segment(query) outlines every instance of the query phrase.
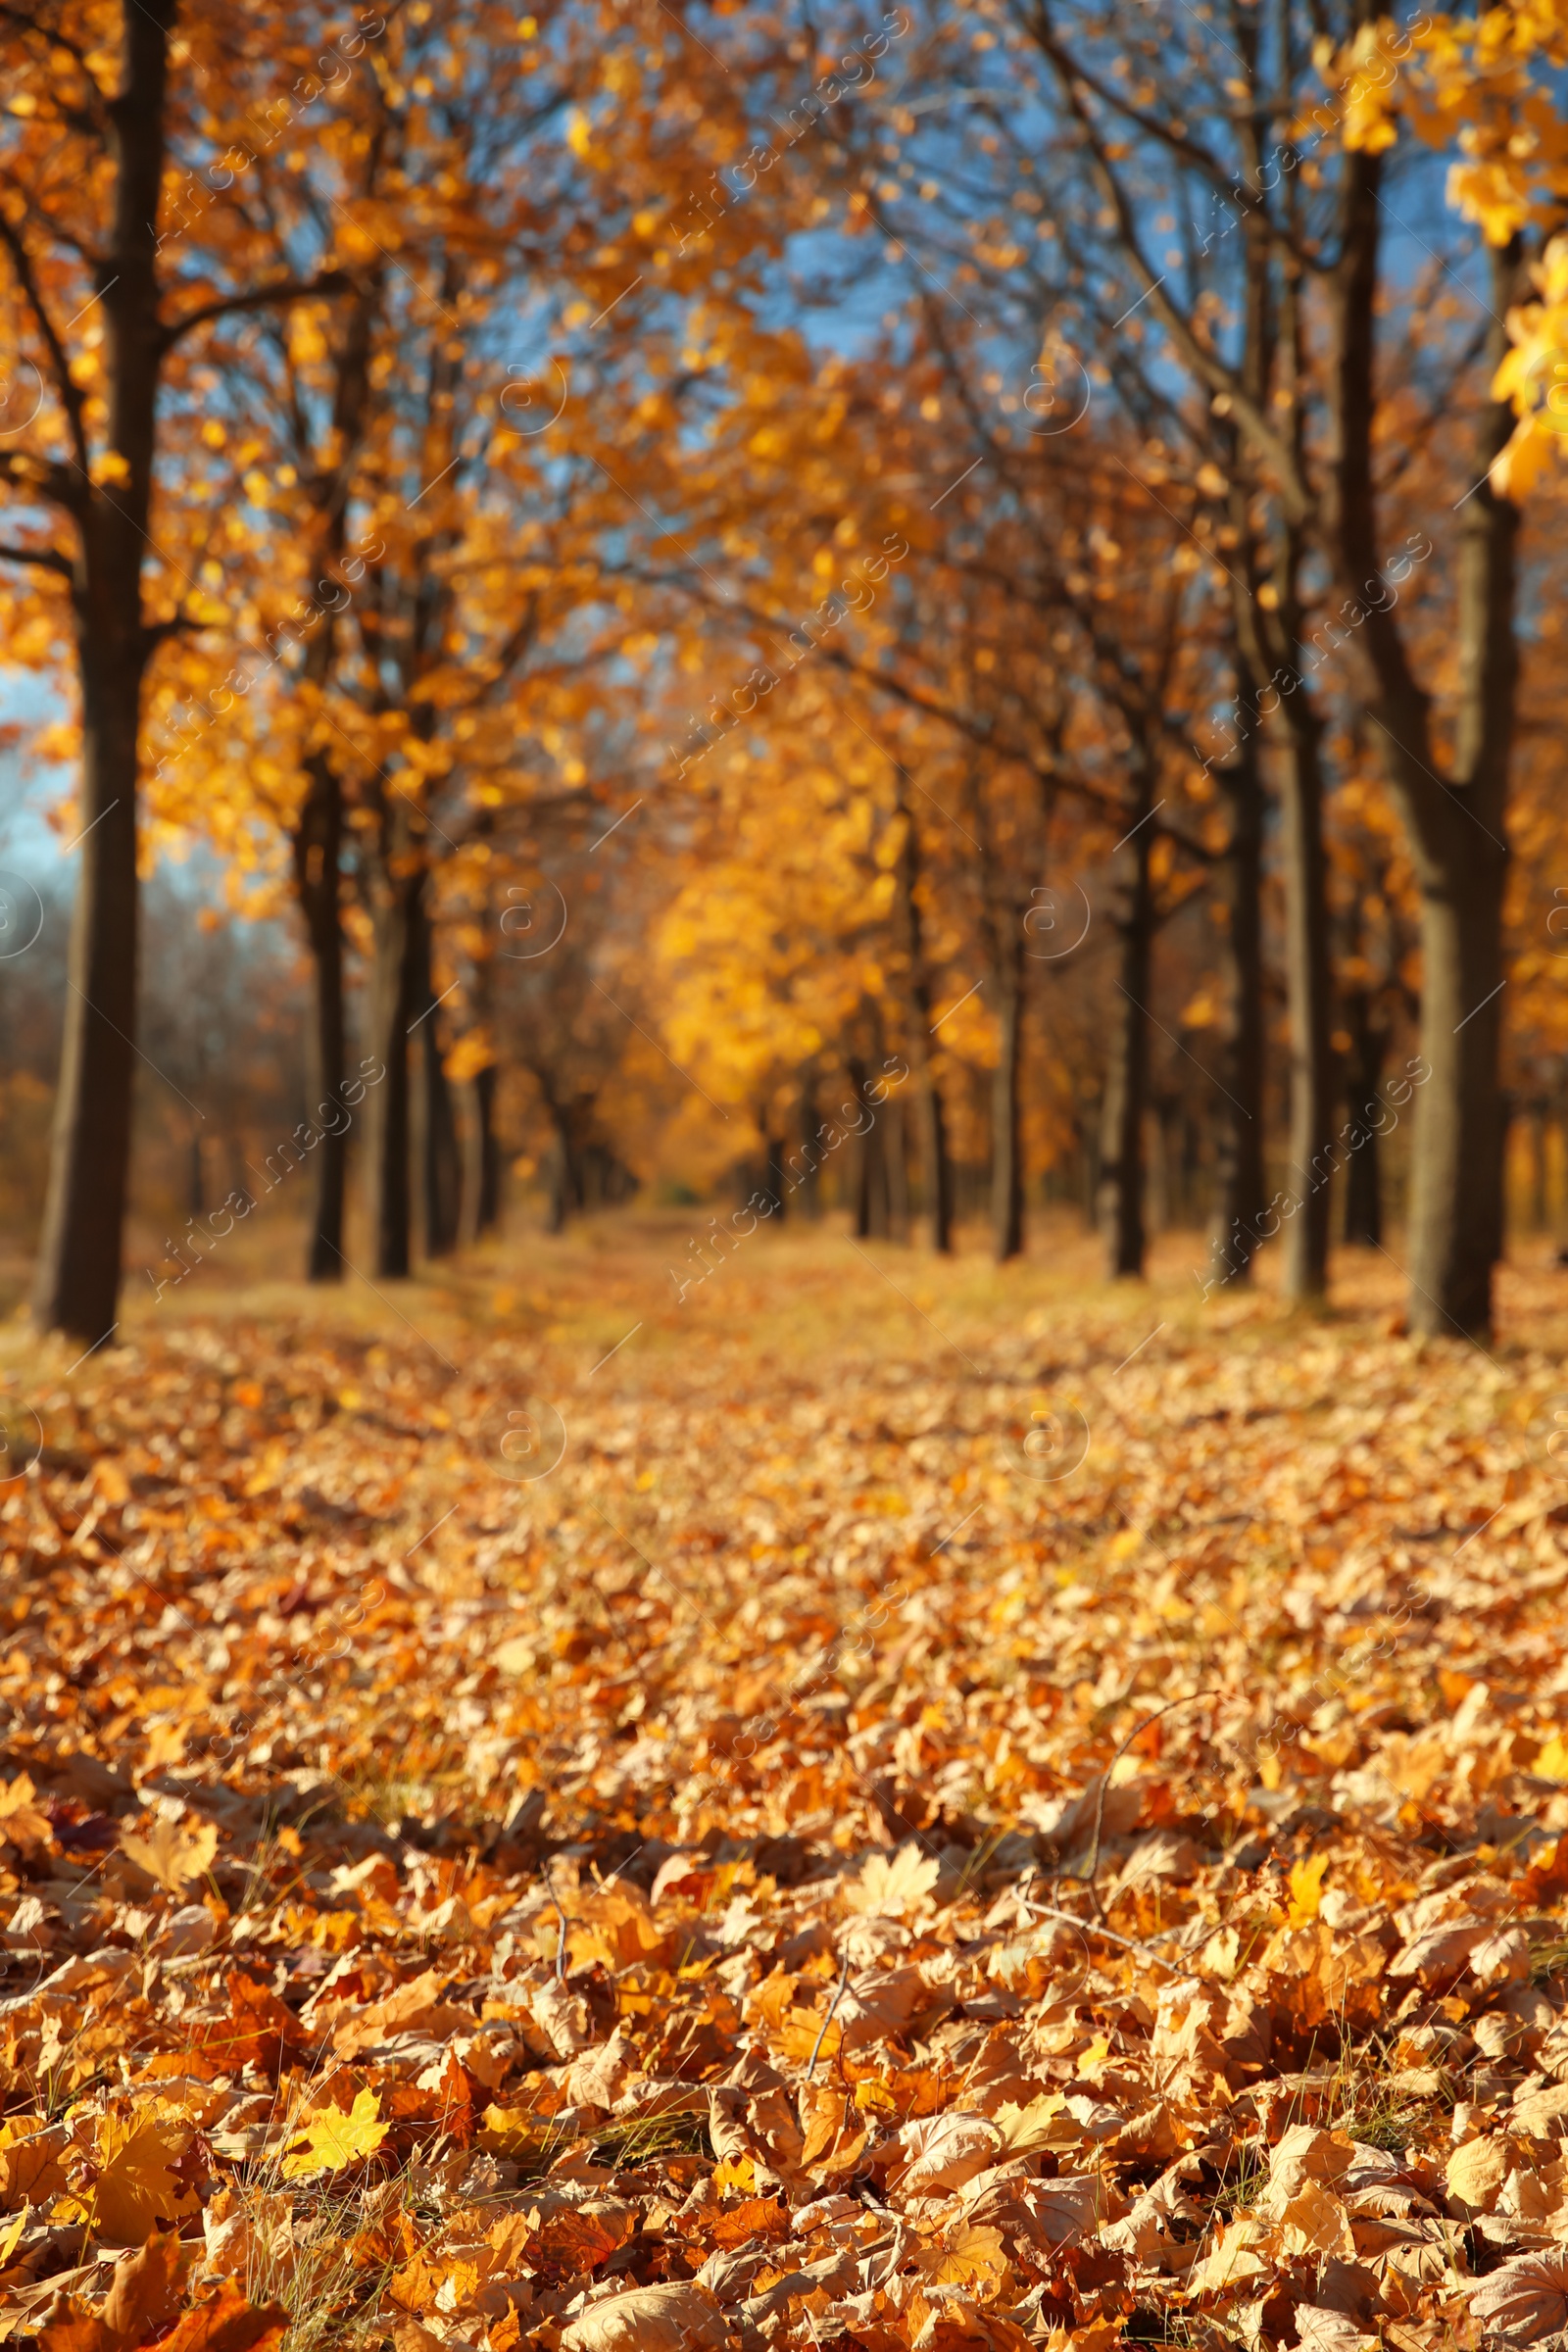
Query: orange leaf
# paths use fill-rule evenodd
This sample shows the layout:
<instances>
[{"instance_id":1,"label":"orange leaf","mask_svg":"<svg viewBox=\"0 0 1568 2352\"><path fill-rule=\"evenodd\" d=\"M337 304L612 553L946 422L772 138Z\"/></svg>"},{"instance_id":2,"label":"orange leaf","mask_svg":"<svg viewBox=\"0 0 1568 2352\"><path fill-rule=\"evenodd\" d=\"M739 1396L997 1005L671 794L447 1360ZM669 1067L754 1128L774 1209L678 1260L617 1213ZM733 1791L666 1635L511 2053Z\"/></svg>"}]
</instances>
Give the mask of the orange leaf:
<instances>
[{"instance_id":1,"label":"orange leaf","mask_svg":"<svg viewBox=\"0 0 1568 2352\"><path fill-rule=\"evenodd\" d=\"M186 2313L168 2336L161 2339L158 2352L276 2352L289 2323L288 2314L279 2303L253 2306L235 2280L222 2280L214 2294Z\"/></svg>"}]
</instances>

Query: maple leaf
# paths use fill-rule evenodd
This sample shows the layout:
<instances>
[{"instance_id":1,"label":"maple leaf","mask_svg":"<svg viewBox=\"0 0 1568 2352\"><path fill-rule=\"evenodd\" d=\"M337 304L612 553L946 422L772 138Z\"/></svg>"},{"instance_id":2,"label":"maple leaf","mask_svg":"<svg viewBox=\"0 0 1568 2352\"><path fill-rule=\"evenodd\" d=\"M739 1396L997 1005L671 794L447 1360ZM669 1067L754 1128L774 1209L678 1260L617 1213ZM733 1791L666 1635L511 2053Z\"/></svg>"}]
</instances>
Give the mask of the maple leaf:
<instances>
[{"instance_id":1,"label":"maple leaf","mask_svg":"<svg viewBox=\"0 0 1568 2352\"><path fill-rule=\"evenodd\" d=\"M100 2318L109 2343L124 2347L147 2342L173 2315L181 2299L181 2276L194 2256L195 2248L183 2244L175 2230L155 2231L141 2248L119 2258Z\"/></svg>"},{"instance_id":2,"label":"maple leaf","mask_svg":"<svg viewBox=\"0 0 1568 2352\"><path fill-rule=\"evenodd\" d=\"M928 2283L971 2287L987 2298L999 2292L1006 2279L1008 2265L1000 2231L988 2227L962 2224L922 2249L920 2268Z\"/></svg>"},{"instance_id":3,"label":"maple leaf","mask_svg":"<svg viewBox=\"0 0 1568 2352\"><path fill-rule=\"evenodd\" d=\"M1317 1916L1320 1907L1322 1884L1329 1863L1326 1853L1302 1858L1293 1865L1289 1877L1291 1900L1289 1925L1298 1926Z\"/></svg>"},{"instance_id":4,"label":"maple leaf","mask_svg":"<svg viewBox=\"0 0 1568 2352\"><path fill-rule=\"evenodd\" d=\"M593 2305L567 2327L561 2338L562 2352L694 2352L694 2347L720 2347L727 2341L723 2316L701 2287L685 2282L641 2287Z\"/></svg>"},{"instance_id":5,"label":"maple leaf","mask_svg":"<svg viewBox=\"0 0 1568 2352\"><path fill-rule=\"evenodd\" d=\"M68 2186L61 2160L71 2141L66 2125L48 2125L42 2116L14 2116L0 2127L0 2209L13 2210L19 2205L44 2205Z\"/></svg>"},{"instance_id":6,"label":"maple leaf","mask_svg":"<svg viewBox=\"0 0 1568 2352\"><path fill-rule=\"evenodd\" d=\"M383 2143L389 2127L380 2121L380 2103L372 2089L361 2089L347 2115L333 2106L313 2112L289 2141L280 2169L284 2179L298 2179L321 2171L335 2171L375 2152Z\"/></svg>"},{"instance_id":7,"label":"maple leaf","mask_svg":"<svg viewBox=\"0 0 1568 2352\"><path fill-rule=\"evenodd\" d=\"M143 2245L154 2230L174 2224L199 2210L195 2191L181 2182L174 2172L189 2134L171 2135L133 2113L108 2114L98 2119L95 2155L96 2176L85 2195L79 2189L70 2202L84 2209L76 2218L90 2218L103 2239L121 2245Z\"/></svg>"},{"instance_id":8,"label":"maple leaf","mask_svg":"<svg viewBox=\"0 0 1568 2352\"><path fill-rule=\"evenodd\" d=\"M33 1802L36 1792L33 1782L25 1773L8 1784L0 1784L0 1838L24 1853L49 1852L55 1841L52 1824Z\"/></svg>"},{"instance_id":9,"label":"maple leaf","mask_svg":"<svg viewBox=\"0 0 1568 2352\"><path fill-rule=\"evenodd\" d=\"M1504 2141L1479 2138L1465 2142L1451 2152L1446 2168L1446 2183L1449 2197L1472 2213L1492 2210L1509 2170L1509 2157Z\"/></svg>"},{"instance_id":10,"label":"maple leaf","mask_svg":"<svg viewBox=\"0 0 1568 2352\"><path fill-rule=\"evenodd\" d=\"M899 1849L890 1862L879 1853L868 1856L858 1879L845 1886L843 1897L846 1909L866 1916L903 1917L916 1908L932 1890L940 1875L940 1864L911 1841Z\"/></svg>"},{"instance_id":11,"label":"maple leaf","mask_svg":"<svg viewBox=\"0 0 1568 2352\"><path fill-rule=\"evenodd\" d=\"M159 2352L277 2352L290 2319L281 2304L252 2305L236 2280L223 2279L215 2291L185 2314L167 2336L160 2339Z\"/></svg>"},{"instance_id":12,"label":"maple leaf","mask_svg":"<svg viewBox=\"0 0 1568 2352\"><path fill-rule=\"evenodd\" d=\"M1560 2331L1568 2321L1568 2254L1555 2250L1513 2258L1468 2288L1472 2316L1509 2339L1523 2343L1538 2342Z\"/></svg>"},{"instance_id":13,"label":"maple leaf","mask_svg":"<svg viewBox=\"0 0 1568 2352\"><path fill-rule=\"evenodd\" d=\"M1047 2146L1075 2146L1082 2133L1065 2114L1066 2100L1065 2093L1051 2093L1037 2097L1026 2106L1008 2101L1000 2106L993 2119L1003 2134L1004 2151L1008 2155L1022 2155Z\"/></svg>"},{"instance_id":14,"label":"maple leaf","mask_svg":"<svg viewBox=\"0 0 1568 2352\"><path fill-rule=\"evenodd\" d=\"M122 1832L120 1846L130 1860L170 1892L176 1894L208 1871L217 1853L219 1832L213 1823L172 1823L160 1816L146 1833Z\"/></svg>"}]
</instances>

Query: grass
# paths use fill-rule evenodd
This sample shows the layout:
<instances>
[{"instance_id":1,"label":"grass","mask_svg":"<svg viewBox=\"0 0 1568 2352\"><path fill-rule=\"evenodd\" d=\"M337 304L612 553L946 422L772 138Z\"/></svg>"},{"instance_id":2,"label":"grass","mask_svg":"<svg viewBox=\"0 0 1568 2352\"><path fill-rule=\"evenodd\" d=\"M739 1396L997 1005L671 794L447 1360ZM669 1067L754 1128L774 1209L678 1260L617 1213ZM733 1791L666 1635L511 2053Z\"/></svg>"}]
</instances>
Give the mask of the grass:
<instances>
[{"instance_id":1,"label":"grass","mask_svg":"<svg viewBox=\"0 0 1568 2352\"><path fill-rule=\"evenodd\" d=\"M245 2290L252 2304L280 2303L289 2318L283 2352L318 2352L330 2333L334 2343L356 2348L378 2338L384 2331L379 2320L394 2267L387 2261L367 2263L354 2252L355 2242L381 2212L386 2197L366 2184L345 2193L311 2196L308 2218L303 2221L293 2199L258 2184L237 2192L240 2212L248 2228L245 2273Z\"/></svg>"},{"instance_id":2,"label":"grass","mask_svg":"<svg viewBox=\"0 0 1568 2352\"><path fill-rule=\"evenodd\" d=\"M632 2170L655 2160L675 2155L699 2155L712 2161L714 2153L709 2138L707 2115L701 2112L638 2118L634 2116L613 2121L592 2133L592 2161L617 2171Z\"/></svg>"}]
</instances>

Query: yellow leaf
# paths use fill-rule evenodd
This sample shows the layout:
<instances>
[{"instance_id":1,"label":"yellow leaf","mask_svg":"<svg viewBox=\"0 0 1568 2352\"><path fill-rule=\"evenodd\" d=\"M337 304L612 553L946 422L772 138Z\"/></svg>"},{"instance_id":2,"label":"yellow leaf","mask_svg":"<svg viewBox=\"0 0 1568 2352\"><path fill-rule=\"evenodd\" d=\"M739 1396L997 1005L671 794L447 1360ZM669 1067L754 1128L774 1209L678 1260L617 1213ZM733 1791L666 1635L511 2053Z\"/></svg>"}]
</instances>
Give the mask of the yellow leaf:
<instances>
[{"instance_id":1,"label":"yellow leaf","mask_svg":"<svg viewBox=\"0 0 1568 2352\"><path fill-rule=\"evenodd\" d=\"M1448 2158L1445 2177L1449 2197L1475 2212L1493 2209L1508 2173L1509 2159L1506 2143L1500 2139L1478 2138L1461 2144Z\"/></svg>"},{"instance_id":2,"label":"yellow leaf","mask_svg":"<svg viewBox=\"0 0 1568 2352\"><path fill-rule=\"evenodd\" d=\"M50 2126L41 2115L18 2115L0 2126L0 2210L10 2210L20 2205L44 2206L66 2189L68 2180L60 2162L70 2137L64 2125Z\"/></svg>"},{"instance_id":3,"label":"yellow leaf","mask_svg":"<svg viewBox=\"0 0 1568 2352\"><path fill-rule=\"evenodd\" d=\"M52 1828L47 1818L32 1802L37 1792L28 1775L23 1774L8 1784L0 1784L0 1838L22 1852L48 1851L54 1842Z\"/></svg>"},{"instance_id":4,"label":"yellow leaf","mask_svg":"<svg viewBox=\"0 0 1568 2352\"><path fill-rule=\"evenodd\" d=\"M1530 1769L1536 1777L1568 1784L1568 1742L1560 1733L1554 1733L1540 1752Z\"/></svg>"},{"instance_id":5,"label":"yellow leaf","mask_svg":"<svg viewBox=\"0 0 1568 2352\"><path fill-rule=\"evenodd\" d=\"M1077 2126L1064 2116L1065 2093L1052 2093L1037 2097L1024 2107L1015 2102L1003 2103L992 2119L1004 2134L1004 2148L1006 2156L1024 2155L1052 2144L1072 2145L1081 2135Z\"/></svg>"},{"instance_id":6,"label":"yellow leaf","mask_svg":"<svg viewBox=\"0 0 1568 2352\"><path fill-rule=\"evenodd\" d=\"M218 1846L218 1833L215 1824L173 1823L160 1817L146 1834L122 1832L120 1842L124 1854L171 1893L178 1894L185 1886L205 1874L213 1862Z\"/></svg>"},{"instance_id":7,"label":"yellow leaf","mask_svg":"<svg viewBox=\"0 0 1568 2352\"><path fill-rule=\"evenodd\" d=\"M865 1915L898 1917L914 1910L935 1886L941 1870L936 1858L925 1854L911 1841L901 1847L890 1862L877 1853L867 1857L858 1879L845 1887L845 1907Z\"/></svg>"},{"instance_id":8,"label":"yellow leaf","mask_svg":"<svg viewBox=\"0 0 1568 2352\"><path fill-rule=\"evenodd\" d=\"M1342 2201L1318 2180L1308 2180L1286 2205L1281 2216L1281 2251L1296 2258L1308 2255L1353 2257L1354 2245L1348 2211Z\"/></svg>"},{"instance_id":9,"label":"yellow leaf","mask_svg":"<svg viewBox=\"0 0 1568 2352\"><path fill-rule=\"evenodd\" d=\"M107 2115L98 2122L96 2160L102 2169L88 2200L97 2233L106 2239L122 2245L142 2245L155 2229L173 2225L199 2210L196 2191L181 2184L173 2172L190 2134L168 2134L131 2117Z\"/></svg>"},{"instance_id":10,"label":"yellow leaf","mask_svg":"<svg viewBox=\"0 0 1568 2352\"><path fill-rule=\"evenodd\" d=\"M0 2243L0 2273L6 2268L31 2217L31 2204L24 2203Z\"/></svg>"},{"instance_id":11,"label":"yellow leaf","mask_svg":"<svg viewBox=\"0 0 1568 2352\"><path fill-rule=\"evenodd\" d=\"M724 2160L715 2167L712 2177L712 2185L715 2192L721 2194L729 2190L750 2194L756 2190L755 2165L750 2155Z\"/></svg>"},{"instance_id":12,"label":"yellow leaf","mask_svg":"<svg viewBox=\"0 0 1568 2352\"><path fill-rule=\"evenodd\" d=\"M290 2141L280 2169L284 2178L294 2179L324 2170L335 2171L379 2149L388 2128L379 2121L379 2102L373 2090L361 2089L348 2115L333 2107L311 2114Z\"/></svg>"},{"instance_id":13,"label":"yellow leaf","mask_svg":"<svg viewBox=\"0 0 1568 2352\"><path fill-rule=\"evenodd\" d=\"M1000 2290L1007 2276L1007 2261L1000 2231L988 2227L960 2225L944 2234L929 2248L922 2266L930 2283L975 2288L986 2298Z\"/></svg>"},{"instance_id":14,"label":"yellow leaf","mask_svg":"<svg viewBox=\"0 0 1568 2352\"><path fill-rule=\"evenodd\" d=\"M1291 1899L1290 1926L1299 1926L1316 1917L1320 1909L1322 1884L1328 1865L1328 1856L1320 1854L1304 1858L1294 1865L1289 1876Z\"/></svg>"}]
</instances>

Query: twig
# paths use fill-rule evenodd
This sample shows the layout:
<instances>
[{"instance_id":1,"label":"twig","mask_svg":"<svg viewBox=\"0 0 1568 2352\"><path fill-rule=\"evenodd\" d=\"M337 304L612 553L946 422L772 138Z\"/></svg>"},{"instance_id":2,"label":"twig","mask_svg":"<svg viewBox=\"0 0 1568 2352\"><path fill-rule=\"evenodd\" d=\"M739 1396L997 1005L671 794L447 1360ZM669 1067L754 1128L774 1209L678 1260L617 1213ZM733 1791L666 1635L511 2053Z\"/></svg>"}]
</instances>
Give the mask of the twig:
<instances>
[{"instance_id":1,"label":"twig","mask_svg":"<svg viewBox=\"0 0 1568 2352\"><path fill-rule=\"evenodd\" d=\"M829 2025L832 2021L846 1986L849 1963L849 1955L847 1947L841 1958L841 1969L838 1984L812 2049L807 2072L806 2080L810 2080Z\"/></svg>"},{"instance_id":2,"label":"twig","mask_svg":"<svg viewBox=\"0 0 1568 2352\"><path fill-rule=\"evenodd\" d=\"M1128 1938L1100 1922L1085 1920L1055 1906L1035 1903L1033 1899L1020 1894L1018 1898L1020 1905L1032 1912L1070 1924L1080 1931L1100 1936L1165 1968L1175 1975L1199 1982L1204 1981L1197 1972L1183 1968L1165 1959L1150 1945Z\"/></svg>"},{"instance_id":3,"label":"twig","mask_svg":"<svg viewBox=\"0 0 1568 2352\"><path fill-rule=\"evenodd\" d=\"M1183 1705L1222 1694L1218 1690L1206 1690L1166 1703L1136 1725L1117 1748L1102 1779L1097 1798L1094 1834L1085 1882L1100 1918L1103 1921L1104 1913L1095 1884L1100 1864L1105 1798L1114 1769L1133 1742L1148 1729L1165 1714Z\"/></svg>"}]
</instances>

